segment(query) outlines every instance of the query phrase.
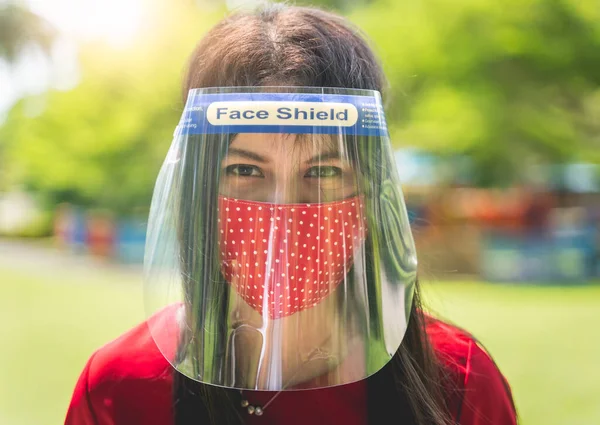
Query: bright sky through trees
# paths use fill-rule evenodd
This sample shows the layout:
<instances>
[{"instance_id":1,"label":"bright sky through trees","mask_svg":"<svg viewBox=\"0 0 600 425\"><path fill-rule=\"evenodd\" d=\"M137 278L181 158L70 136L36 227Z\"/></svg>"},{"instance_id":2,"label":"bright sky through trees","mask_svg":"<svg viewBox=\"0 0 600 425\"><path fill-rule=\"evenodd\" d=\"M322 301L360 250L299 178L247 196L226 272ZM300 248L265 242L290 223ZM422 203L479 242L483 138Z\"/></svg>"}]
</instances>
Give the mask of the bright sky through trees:
<instances>
[{"instance_id":1,"label":"bright sky through trees","mask_svg":"<svg viewBox=\"0 0 600 425\"><path fill-rule=\"evenodd\" d=\"M135 36L141 25L143 16L143 0L138 0L27 0L33 10L43 16L57 26L59 30L69 36L86 39L100 39L118 45L128 43Z\"/></svg>"}]
</instances>

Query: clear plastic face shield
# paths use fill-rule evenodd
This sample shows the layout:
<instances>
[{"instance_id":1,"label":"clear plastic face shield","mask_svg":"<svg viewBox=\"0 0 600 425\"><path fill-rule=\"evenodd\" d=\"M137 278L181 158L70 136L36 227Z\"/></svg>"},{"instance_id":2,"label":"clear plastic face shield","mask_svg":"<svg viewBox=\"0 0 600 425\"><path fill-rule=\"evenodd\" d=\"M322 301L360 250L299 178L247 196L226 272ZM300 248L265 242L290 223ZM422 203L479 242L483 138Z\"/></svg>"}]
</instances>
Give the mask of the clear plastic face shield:
<instances>
[{"instance_id":1,"label":"clear plastic face shield","mask_svg":"<svg viewBox=\"0 0 600 425\"><path fill-rule=\"evenodd\" d=\"M145 303L150 331L161 352L178 371L199 382L232 388L260 390L311 389L345 384L364 379L381 369L397 351L406 330L416 275L415 251L378 91L284 87L192 89L170 150L157 180L150 213L145 260Z\"/></svg>"}]
</instances>

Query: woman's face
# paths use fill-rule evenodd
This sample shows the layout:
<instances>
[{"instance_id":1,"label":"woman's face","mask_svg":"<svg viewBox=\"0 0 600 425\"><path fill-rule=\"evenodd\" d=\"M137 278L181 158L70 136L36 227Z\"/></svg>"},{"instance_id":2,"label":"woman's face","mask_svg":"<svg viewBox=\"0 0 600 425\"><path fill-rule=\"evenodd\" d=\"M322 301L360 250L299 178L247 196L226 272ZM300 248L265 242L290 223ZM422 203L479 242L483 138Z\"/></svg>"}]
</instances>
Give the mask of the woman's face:
<instances>
[{"instance_id":1,"label":"woman's face","mask_svg":"<svg viewBox=\"0 0 600 425\"><path fill-rule=\"evenodd\" d=\"M343 320L336 291L309 308L282 317L270 318L249 304L233 289L229 298L229 355L236 359L235 381L241 386L269 388L273 378L288 387L322 376L340 364L348 351L349 342L347 325ZM270 134L239 134L233 140L221 165L220 194L226 197L249 201L279 204L319 204L342 200L357 195L357 180L355 170L342 143L330 136L299 137L292 135ZM232 288L248 286L249 282L239 281L248 273L241 271L236 275L230 275L229 282ZM232 260L231 268L235 269L239 260ZM287 260L294 265L297 257ZM297 280L304 276L300 273L295 276ZM258 226L253 233L263 230ZM310 242L307 238L298 243ZM312 264L316 269L320 264Z\"/></svg>"},{"instance_id":2,"label":"woman's face","mask_svg":"<svg viewBox=\"0 0 600 425\"><path fill-rule=\"evenodd\" d=\"M246 200L281 204L330 202L354 196L357 191L355 168L348 158L343 143L337 141L334 136L321 135L311 136L304 136L273 134L252 134L247 133L237 135L233 140L221 165L220 193L225 196Z\"/></svg>"}]
</instances>

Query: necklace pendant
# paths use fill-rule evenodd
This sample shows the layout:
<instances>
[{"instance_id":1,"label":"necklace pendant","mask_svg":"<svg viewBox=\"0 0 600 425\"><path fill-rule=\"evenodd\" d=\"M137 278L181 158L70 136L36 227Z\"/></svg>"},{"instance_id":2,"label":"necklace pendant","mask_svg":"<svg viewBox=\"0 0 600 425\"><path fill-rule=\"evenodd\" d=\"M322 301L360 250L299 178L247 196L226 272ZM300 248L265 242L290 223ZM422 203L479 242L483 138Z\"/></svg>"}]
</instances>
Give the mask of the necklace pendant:
<instances>
[{"instance_id":1,"label":"necklace pendant","mask_svg":"<svg viewBox=\"0 0 600 425\"><path fill-rule=\"evenodd\" d=\"M262 416L263 412L263 410L260 406L256 406L254 412L255 415L258 416Z\"/></svg>"},{"instance_id":2,"label":"necklace pendant","mask_svg":"<svg viewBox=\"0 0 600 425\"><path fill-rule=\"evenodd\" d=\"M248 413L251 415L255 413L255 407L251 405L250 404L247 408ZM262 410L261 413L262 415Z\"/></svg>"},{"instance_id":3,"label":"necklace pendant","mask_svg":"<svg viewBox=\"0 0 600 425\"><path fill-rule=\"evenodd\" d=\"M241 407L245 408L249 406L249 401L244 399L242 400L241 401Z\"/></svg>"}]
</instances>

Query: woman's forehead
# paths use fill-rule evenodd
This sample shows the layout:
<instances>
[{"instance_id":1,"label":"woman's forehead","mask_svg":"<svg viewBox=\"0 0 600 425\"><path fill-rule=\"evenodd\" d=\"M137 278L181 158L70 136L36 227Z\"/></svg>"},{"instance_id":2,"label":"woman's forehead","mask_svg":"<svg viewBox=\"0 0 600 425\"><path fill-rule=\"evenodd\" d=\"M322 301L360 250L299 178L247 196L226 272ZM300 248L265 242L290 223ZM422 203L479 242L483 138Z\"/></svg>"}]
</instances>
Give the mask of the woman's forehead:
<instances>
[{"instance_id":1,"label":"woman's forehead","mask_svg":"<svg viewBox=\"0 0 600 425\"><path fill-rule=\"evenodd\" d=\"M336 135L312 134L292 134L250 133L239 133L233 139L229 148L243 149L245 148L259 150L264 152L281 150L308 154L326 151L337 151L342 150L341 141Z\"/></svg>"}]
</instances>

